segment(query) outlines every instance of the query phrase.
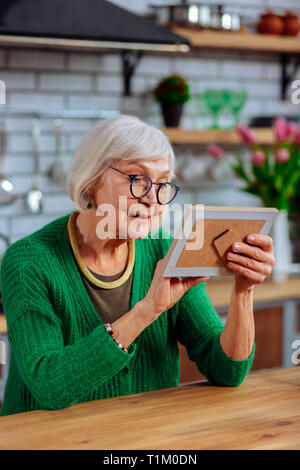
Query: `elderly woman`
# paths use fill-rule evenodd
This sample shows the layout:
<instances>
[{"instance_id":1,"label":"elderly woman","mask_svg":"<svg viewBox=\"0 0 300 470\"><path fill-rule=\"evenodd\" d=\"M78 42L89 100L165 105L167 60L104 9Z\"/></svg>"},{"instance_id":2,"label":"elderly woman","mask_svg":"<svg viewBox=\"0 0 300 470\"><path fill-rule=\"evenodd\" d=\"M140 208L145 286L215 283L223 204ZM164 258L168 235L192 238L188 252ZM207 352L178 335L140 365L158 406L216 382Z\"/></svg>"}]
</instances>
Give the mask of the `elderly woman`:
<instances>
[{"instance_id":1,"label":"elderly woman","mask_svg":"<svg viewBox=\"0 0 300 470\"><path fill-rule=\"evenodd\" d=\"M257 234L248 242L242 243L227 267L235 274L227 322L224 327L205 291L206 277L162 278L163 260L173 239L159 225L165 208L175 197L179 188L169 180L174 176L174 156L171 146L162 132L134 117L121 115L101 122L91 129L78 145L68 172L69 194L78 210L54 220L37 231L13 243L6 251L1 266L2 295L7 322L11 356L9 371L1 416L39 409L61 409L77 403L177 386L179 382L179 360L178 341L186 346L189 357L212 384L227 386L239 386L251 367L254 351L253 288L270 274L275 259L271 237ZM158 237L148 236L152 230L157 230Z\"/></svg>"}]
</instances>

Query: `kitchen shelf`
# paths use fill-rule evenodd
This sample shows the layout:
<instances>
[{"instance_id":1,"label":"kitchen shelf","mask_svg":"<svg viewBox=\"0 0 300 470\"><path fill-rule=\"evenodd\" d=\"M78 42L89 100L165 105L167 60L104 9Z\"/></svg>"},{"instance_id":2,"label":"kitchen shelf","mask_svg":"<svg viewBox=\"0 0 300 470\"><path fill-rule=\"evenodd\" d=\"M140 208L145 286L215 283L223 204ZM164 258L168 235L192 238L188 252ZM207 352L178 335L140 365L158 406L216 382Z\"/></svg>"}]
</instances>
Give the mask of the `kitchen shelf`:
<instances>
[{"instance_id":1,"label":"kitchen shelf","mask_svg":"<svg viewBox=\"0 0 300 470\"><path fill-rule=\"evenodd\" d=\"M201 30L191 29L193 28L178 27L172 27L172 31L186 38L190 41L193 48L208 48L227 49L268 52L281 53L300 53L300 37L291 37L262 34L257 34L247 31L240 32Z\"/></svg>"},{"instance_id":2,"label":"kitchen shelf","mask_svg":"<svg viewBox=\"0 0 300 470\"><path fill-rule=\"evenodd\" d=\"M300 37L291 37L253 33L246 30L238 32L223 31L199 30L184 27L174 26L171 28L174 33L179 34L189 40L192 48L196 50L202 48L225 50L232 50L248 52L280 54L281 68L281 100L285 100L287 95L287 89L289 85L296 77L300 62L299 56L300 52Z\"/></svg>"},{"instance_id":3,"label":"kitchen shelf","mask_svg":"<svg viewBox=\"0 0 300 470\"><path fill-rule=\"evenodd\" d=\"M179 145L207 145L213 143L223 145L242 145L243 141L235 129L211 129L205 130L173 128L163 128L162 130L172 144ZM256 135L259 143L262 145L274 145L274 136L272 128L252 128Z\"/></svg>"}]
</instances>

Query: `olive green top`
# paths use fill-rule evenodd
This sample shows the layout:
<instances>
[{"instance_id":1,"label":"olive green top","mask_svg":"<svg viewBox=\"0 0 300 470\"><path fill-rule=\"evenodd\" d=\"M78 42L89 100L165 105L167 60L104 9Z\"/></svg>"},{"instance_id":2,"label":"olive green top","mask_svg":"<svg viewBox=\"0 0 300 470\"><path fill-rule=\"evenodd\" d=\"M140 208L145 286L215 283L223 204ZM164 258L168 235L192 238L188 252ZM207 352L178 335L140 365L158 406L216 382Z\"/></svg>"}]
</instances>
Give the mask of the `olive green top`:
<instances>
[{"instance_id":1,"label":"olive green top","mask_svg":"<svg viewBox=\"0 0 300 470\"><path fill-rule=\"evenodd\" d=\"M111 289L106 289L96 286L87 279L81 271L77 263L76 263L87 292L99 316L104 323L112 323L130 310L130 302L133 272L125 283L118 287ZM120 273L108 276L101 275L88 268L92 275L98 279L107 282L115 281L121 277L125 271L126 266Z\"/></svg>"}]
</instances>

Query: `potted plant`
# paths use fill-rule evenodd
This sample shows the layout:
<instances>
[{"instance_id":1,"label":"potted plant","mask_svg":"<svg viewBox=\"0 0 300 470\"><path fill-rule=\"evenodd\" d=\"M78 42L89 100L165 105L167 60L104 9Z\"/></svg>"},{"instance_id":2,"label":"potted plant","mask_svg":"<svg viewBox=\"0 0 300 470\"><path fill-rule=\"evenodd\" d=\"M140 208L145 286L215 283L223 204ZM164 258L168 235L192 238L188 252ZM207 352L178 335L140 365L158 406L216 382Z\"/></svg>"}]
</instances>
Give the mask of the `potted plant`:
<instances>
[{"instance_id":1,"label":"potted plant","mask_svg":"<svg viewBox=\"0 0 300 470\"><path fill-rule=\"evenodd\" d=\"M299 243L299 218L300 210L298 206L300 199L300 128L294 122L290 122L281 117L273 121L274 145L269 149L265 148L259 143L255 134L252 129L242 125L237 126L236 129L243 141L248 145L251 152L251 160L246 162L238 154L234 154L235 162L231 167L235 174L245 182L245 186L241 190L259 197L264 207L276 207L279 211L270 233L274 242L276 263L272 271L272 277L275 282L281 282L287 278L290 265L296 252L296 248ZM207 148L208 153L217 160L223 157L224 151L218 146L214 145ZM293 248L291 241L295 244Z\"/></svg>"},{"instance_id":2,"label":"potted plant","mask_svg":"<svg viewBox=\"0 0 300 470\"><path fill-rule=\"evenodd\" d=\"M298 183L300 180L300 130L295 123L286 121L284 118L278 117L273 123L273 127L275 142L271 149L267 149L258 143L255 133L250 129L244 126L237 126L236 130L251 149L251 168L250 173L246 169L244 163L238 154L235 154L236 162L232 167L236 175L244 180L246 185L243 191L259 196L265 207L275 207L279 210L290 211L292 201L295 196Z\"/></svg>"},{"instance_id":3,"label":"potted plant","mask_svg":"<svg viewBox=\"0 0 300 470\"><path fill-rule=\"evenodd\" d=\"M184 103L190 99L190 95L189 86L186 80L182 77L178 75L172 75L162 79L157 85L154 91L155 98L160 102L164 122L166 127L178 127L180 122Z\"/></svg>"},{"instance_id":4,"label":"potted plant","mask_svg":"<svg viewBox=\"0 0 300 470\"><path fill-rule=\"evenodd\" d=\"M300 180L300 130L294 122L290 122L281 117L273 121L274 143L272 149L267 149L258 143L255 133L251 129L240 125L236 129L244 141L251 149L250 171L246 169L245 164L238 154L235 154L236 164L231 166L237 176L243 179L246 184L242 190L255 195L259 197L265 207L276 207L279 211L271 232L275 248L276 264L273 271L273 279L279 282L283 281L288 275L289 266L292 262L292 249L290 235L289 213L290 213Z\"/></svg>"}]
</instances>

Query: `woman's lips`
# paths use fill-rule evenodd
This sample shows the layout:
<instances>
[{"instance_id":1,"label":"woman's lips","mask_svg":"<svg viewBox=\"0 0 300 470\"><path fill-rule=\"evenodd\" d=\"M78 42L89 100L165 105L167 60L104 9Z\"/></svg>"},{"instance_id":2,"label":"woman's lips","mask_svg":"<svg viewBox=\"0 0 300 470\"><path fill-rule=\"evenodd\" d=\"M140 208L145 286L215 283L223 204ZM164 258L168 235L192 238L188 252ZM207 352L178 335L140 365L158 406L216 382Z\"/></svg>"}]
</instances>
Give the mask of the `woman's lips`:
<instances>
[{"instance_id":1,"label":"woman's lips","mask_svg":"<svg viewBox=\"0 0 300 470\"><path fill-rule=\"evenodd\" d=\"M128 214L129 217L134 218L144 219L148 219L151 217L149 216L143 216L139 214L135 215L131 214Z\"/></svg>"},{"instance_id":2,"label":"woman's lips","mask_svg":"<svg viewBox=\"0 0 300 470\"><path fill-rule=\"evenodd\" d=\"M127 215L132 218L145 219L145 220L149 219L149 220L156 216L156 214L154 208L151 208L150 211L145 208L143 209L142 207L141 209L137 207L133 207L129 209L128 210Z\"/></svg>"}]
</instances>

